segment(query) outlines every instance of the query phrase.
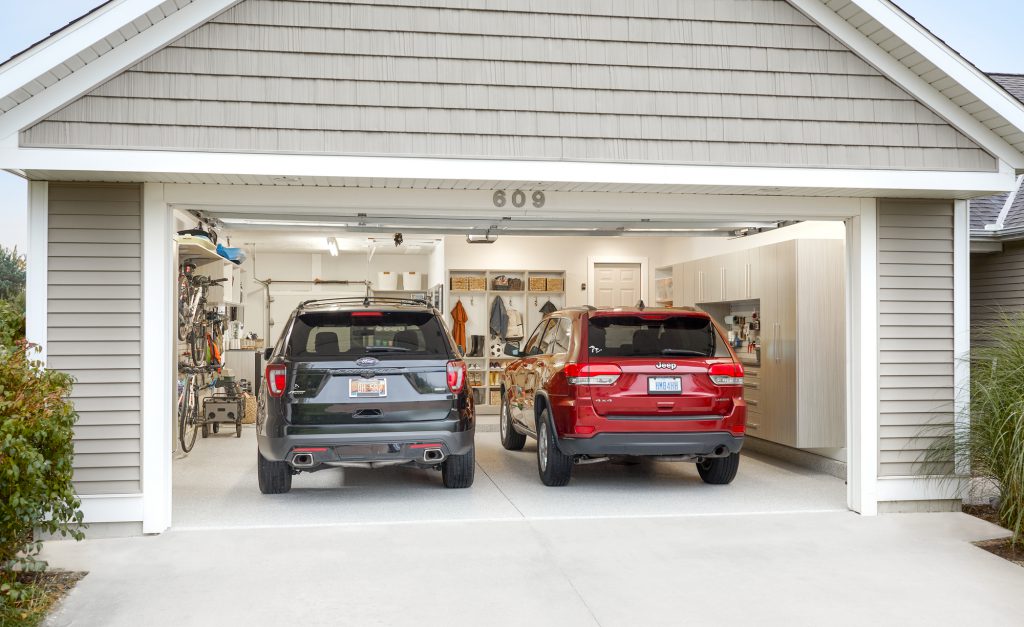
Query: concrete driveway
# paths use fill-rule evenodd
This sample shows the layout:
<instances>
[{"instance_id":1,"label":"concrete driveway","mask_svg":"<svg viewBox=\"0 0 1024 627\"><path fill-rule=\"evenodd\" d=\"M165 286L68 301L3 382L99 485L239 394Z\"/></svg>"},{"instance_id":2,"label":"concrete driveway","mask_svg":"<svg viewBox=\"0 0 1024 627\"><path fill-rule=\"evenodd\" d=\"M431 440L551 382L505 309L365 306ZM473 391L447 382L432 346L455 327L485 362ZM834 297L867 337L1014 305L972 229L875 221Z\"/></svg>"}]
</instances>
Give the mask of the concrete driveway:
<instances>
[{"instance_id":1,"label":"concrete driveway","mask_svg":"<svg viewBox=\"0 0 1024 627\"><path fill-rule=\"evenodd\" d=\"M90 571L47 624L52 626L311 625L467 625L615 626L660 625L1020 625L1024 570L971 545L970 541L1003 535L997 527L962 514L912 514L864 518L845 512L674 517L450 522L175 531L152 537L48 543L44 555L56 567Z\"/></svg>"}]
</instances>

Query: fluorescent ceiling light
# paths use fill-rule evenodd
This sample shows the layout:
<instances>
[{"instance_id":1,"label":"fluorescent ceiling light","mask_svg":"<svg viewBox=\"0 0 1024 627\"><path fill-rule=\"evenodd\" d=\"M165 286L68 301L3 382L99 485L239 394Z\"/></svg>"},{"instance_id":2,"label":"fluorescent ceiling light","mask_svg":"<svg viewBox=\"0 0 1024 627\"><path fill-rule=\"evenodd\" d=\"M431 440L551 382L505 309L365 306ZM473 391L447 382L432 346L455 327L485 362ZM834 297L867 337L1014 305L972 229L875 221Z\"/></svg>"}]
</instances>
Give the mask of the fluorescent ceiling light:
<instances>
[{"instance_id":1,"label":"fluorescent ceiling light","mask_svg":"<svg viewBox=\"0 0 1024 627\"><path fill-rule=\"evenodd\" d=\"M327 246L331 256L338 256L338 246L336 240L332 236L327 239Z\"/></svg>"},{"instance_id":2,"label":"fluorescent ceiling light","mask_svg":"<svg viewBox=\"0 0 1024 627\"><path fill-rule=\"evenodd\" d=\"M625 228L624 232L702 232L714 232L719 229L713 228Z\"/></svg>"}]
</instances>

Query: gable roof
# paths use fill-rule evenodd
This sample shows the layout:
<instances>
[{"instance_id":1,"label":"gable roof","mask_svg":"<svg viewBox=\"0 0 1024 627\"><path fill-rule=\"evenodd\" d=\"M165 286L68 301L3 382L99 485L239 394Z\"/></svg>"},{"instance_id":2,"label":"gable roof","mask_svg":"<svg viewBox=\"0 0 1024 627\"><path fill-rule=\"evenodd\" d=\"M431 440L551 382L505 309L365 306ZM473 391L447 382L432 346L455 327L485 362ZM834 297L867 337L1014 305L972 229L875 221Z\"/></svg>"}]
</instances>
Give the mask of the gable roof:
<instances>
[{"instance_id":1,"label":"gable roof","mask_svg":"<svg viewBox=\"0 0 1024 627\"><path fill-rule=\"evenodd\" d=\"M992 73L988 75L998 84L1002 87L1010 94L1024 103L1024 74Z\"/></svg>"},{"instance_id":2,"label":"gable roof","mask_svg":"<svg viewBox=\"0 0 1024 627\"><path fill-rule=\"evenodd\" d=\"M970 226L973 240L1014 240L1024 238L1024 183L1024 177L1020 177L1016 191L977 198L970 200ZM1024 102L1024 75L1020 74L994 73L989 76L1015 98Z\"/></svg>"},{"instance_id":3,"label":"gable roof","mask_svg":"<svg viewBox=\"0 0 1024 627\"><path fill-rule=\"evenodd\" d=\"M888 0L787 0L791 4L967 136L1017 170L1024 171L1024 106ZM0 143L71 102L236 4L238 0L113 0L0 66Z\"/></svg>"}]
</instances>

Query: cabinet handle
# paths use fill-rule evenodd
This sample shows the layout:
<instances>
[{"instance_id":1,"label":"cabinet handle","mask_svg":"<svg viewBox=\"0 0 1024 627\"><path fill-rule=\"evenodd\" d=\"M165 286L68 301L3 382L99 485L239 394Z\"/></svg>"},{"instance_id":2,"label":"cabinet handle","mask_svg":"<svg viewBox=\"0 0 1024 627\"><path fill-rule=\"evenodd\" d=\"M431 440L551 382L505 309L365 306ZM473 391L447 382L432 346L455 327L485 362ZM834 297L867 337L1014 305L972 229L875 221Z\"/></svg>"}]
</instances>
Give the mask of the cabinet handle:
<instances>
[{"instance_id":1,"label":"cabinet handle","mask_svg":"<svg viewBox=\"0 0 1024 627\"><path fill-rule=\"evenodd\" d=\"M776 322L773 327L773 356L776 363L780 363L781 359L779 352L778 339L779 331L780 327L780 323Z\"/></svg>"},{"instance_id":2,"label":"cabinet handle","mask_svg":"<svg viewBox=\"0 0 1024 627\"><path fill-rule=\"evenodd\" d=\"M751 429L755 429L755 430L759 428L759 423L747 423L747 425L746 426Z\"/></svg>"},{"instance_id":3,"label":"cabinet handle","mask_svg":"<svg viewBox=\"0 0 1024 627\"><path fill-rule=\"evenodd\" d=\"M751 399L746 399L746 400L747 405L756 406L754 407L758 406L759 402L755 400Z\"/></svg>"}]
</instances>

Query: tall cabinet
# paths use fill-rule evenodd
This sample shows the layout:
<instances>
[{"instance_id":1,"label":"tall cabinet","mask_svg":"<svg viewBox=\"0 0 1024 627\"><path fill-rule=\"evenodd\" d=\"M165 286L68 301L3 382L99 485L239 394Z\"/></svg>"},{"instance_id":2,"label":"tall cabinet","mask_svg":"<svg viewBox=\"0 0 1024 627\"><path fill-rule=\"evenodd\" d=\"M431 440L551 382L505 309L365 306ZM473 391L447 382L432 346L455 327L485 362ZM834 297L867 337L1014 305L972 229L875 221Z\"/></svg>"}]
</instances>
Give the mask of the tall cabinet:
<instances>
[{"instance_id":1,"label":"tall cabinet","mask_svg":"<svg viewBox=\"0 0 1024 627\"><path fill-rule=\"evenodd\" d=\"M700 306L716 316L740 305L758 311L760 322L760 363L747 363L748 434L795 448L837 448L845 445L845 266L844 243L840 240L805 239L785 242L673 265L674 304Z\"/></svg>"}]
</instances>

